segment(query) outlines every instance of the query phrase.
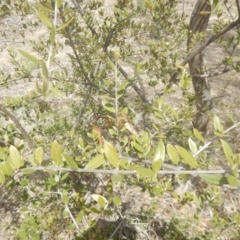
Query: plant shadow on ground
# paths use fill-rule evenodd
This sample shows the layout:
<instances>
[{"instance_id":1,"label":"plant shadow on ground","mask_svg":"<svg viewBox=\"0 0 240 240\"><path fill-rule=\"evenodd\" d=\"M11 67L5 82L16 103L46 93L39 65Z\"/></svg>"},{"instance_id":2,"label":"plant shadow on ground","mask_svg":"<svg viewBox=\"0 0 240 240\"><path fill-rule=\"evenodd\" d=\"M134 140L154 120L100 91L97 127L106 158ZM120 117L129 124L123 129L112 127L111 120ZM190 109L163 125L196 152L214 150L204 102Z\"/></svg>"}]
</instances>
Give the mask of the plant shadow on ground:
<instances>
[{"instance_id":1,"label":"plant shadow on ground","mask_svg":"<svg viewBox=\"0 0 240 240\"><path fill-rule=\"evenodd\" d=\"M179 228L179 224L181 225L178 220L171 220L170 222L162 221L155 221L157 220L152 221L148 228L138 231L137 228L126 219L119 219L115 221L109 221L105 219L100 218L91 228L87 229L81 237L75 238L78 240L94 239L103 240L109 240L109 239L113 240L126 239L130 240L141 239L153 239L158 240L156 239L163 240L161 239L168 240L190 240L211 239L211 237L205 234L201 237L188 237L188 233L185 233L183 229ZM142 236L138 235L140 231Z\"/></svg>"},{"instance_id":2,"label":"plant shadow on ground","mask_svg":"<svg viewBox=\"0 0 240 240\"><path fill-rule=\"evenodd\" d=\"M97 222L91 228L87 229L85 233L81 236L82 237L75 238L79 240L90 239L99 239L104 240L111 239L115 240L120 239L127 239L132 240L136 239L137 235L137 232L134 226L128 223L129 222L125 219L119 219L115 221L110 221L101 218L97 220Z\"/></svg>"}]
</instances>

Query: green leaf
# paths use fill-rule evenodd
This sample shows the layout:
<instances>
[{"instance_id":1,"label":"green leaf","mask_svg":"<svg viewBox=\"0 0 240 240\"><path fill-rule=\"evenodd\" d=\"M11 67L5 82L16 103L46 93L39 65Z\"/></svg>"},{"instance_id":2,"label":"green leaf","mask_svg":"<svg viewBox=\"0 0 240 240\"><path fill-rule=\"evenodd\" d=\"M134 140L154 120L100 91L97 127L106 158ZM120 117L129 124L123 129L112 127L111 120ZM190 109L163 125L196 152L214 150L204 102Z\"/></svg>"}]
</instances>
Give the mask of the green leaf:
<instances>
[{"instance_id":1,"label":"green leaf","mask_svg":"<svg viewBox=\"0 0 240 240\"><path fill-rule=\"evenodd\" d=\"M44 24L49 28L51 29L53 25L52 21L42 12L40 11L36 11L36 13L38 17L42 22Z\"/></svg>"},{"instance_id":2,"label":"green leaf","mask_svg":"<svg viewBox=\"0 0 240 240\"><path fill-rule=\"evenodd\" d=\"M47 96L46 95L48 88L48 78L44 76L42 78L42 91L41 91L43 96Z\"/></svg>"},{"instance_id":3,"label":"green leaf","mask_svg":"<svg viewBox=\"0 0 240 240\"><path fill-rule=\"evenodd\" d=\"M96 169L105 163L105 159L103 154L100 154L96 156L91 160L89 161L87 165L86 165L84 169Z\"/></svg>"},{"instance_id":4,"label":"green leaf","mask_svg":"<svg viewBox=\"0 0 240 240\"><path fill-rule=\"evenodd\" d=\"M204 180L209 183L218 185L222 186L221 185L229 183L226 180L226 178L220 174L200 174L199 176Z\"/></svg>"},{"instance_id":5,"label":"green leaf","mask_svg":"<svg viewBox=\"0 0 240 240\"><path fill-rule=\"evenodd\" d=\"M205 141L202 135L198 130L194 128L193 131L194 134L197 139L203 143L205 142Z\"/></svg>"},{"instance_id":6,"label":"green leaf","mask_svg":"<svg viewBox=\"0 0 240 240\"><path fill-rule=\"evenodd\" d=\"M41 65L41 61L39 60L35 57L26 52L19 49L18 48L19 53L24 57L35 65Z\"/></svg>"},{"instance_id":7,"label":"green leaf","mask_svg":"<svg viewBox=\"0 0 240 240\"><path fill-rule=\"evenodd\" d=\"M111 177L112 182L116 183L114 182L120 182L124 179L124 175L122 174L113 174Z\"/></svg>"},{"instance_id":8,"label":"green leaf","mask_svg":"<svg viewBox=\"0 0 240 240\"><path fill-rule=\"evenodd\" d=\"M54 141L51 146L51 156L55 164L59 166L62 162L62 146L56 141Z\"/></svg>"},{"instance_id":9,"label":"green leaf","mask_svg":"<svg viewBox=\"0 0 240 240\"><path fill-rule=\"evenodd\" d=\"M114 205L118 206L121 205L122 202L120 197L116 196L115 197L114 195L113 200Z\"/></svg>"},{"instance_id":10,"label":"green leaf","mask_svg":"<svg viewBox=\"0 0 240 240\"><path fill-rule=\"evenodd\" d=\"M234 154L232 157L234 164L240 164L240 154Z\"/></svg>"},{"instance_id":11,"label":"green leaf","mask_svg":"<svg viewBox=\"0 0 240 240\"><path fill-rule=\"evenodd\" d=\"M5 177L2 171L0 169L0 184L4 184L5 180Z\"/></svg>"},{"instance_id":12,"label":"green leaf","mask_svg":"<svg viewBox=\"0 0 240 240\"><path fill-rule=\"evenodd\" d=\"M90 207L90 210L95 213L99 214L103 211L101 209L94 207Z\"/></svg>"},{"instance_id":13,"label":"green leaf","mask_svg":"<svg viewBox=\"0 0 240 240\"><path fill-rule=\"evenodd\" d=\"M96 194L92 194L91 196L93 200L96 200L94 201L98 202L99 206L100 205L103 209L105 206L108 202L106 198L100 195Z\"/></svg>"},{"instance_id":14,"label":"green leaf","mask_svg":"<svg viewBox=\"0 0 240 240\"><path fill-rule=\"evenodd\" d=\"M231 174L235 177L237 178L239 175L238 168L239 170L239 166L237 163L234 167L233 165L232 172Z\"/></svg>"},{"instance_id":15,"label":"green leaf","mask_svg":"<svg viewBox=\"0 0 240 240\"><path fill-rule=\"evenodd\" d=\"M104 152L106 157L109 162L113 167L118 168L119 166L119 161L118 154L116 148L106 141L104 141Z\"/></svg>"},{"instance_id":16,"label":"green leaf","mask_svg":"<svg viewBox=\"0 0 240 240\"><path fill-rule=\"evenodd\" d=\"M71 19L66 23L65 23L56 29L56 31L57 31L61 30L65 28L74 20L75 20L75 17L74 17Z\"/></svg>"},{"instance_id":17,"label":"green leaf","mask_svg":"<svg viewBox=\"0 0 240 240\"><path fill-rule=\"evenodd\" d=\"M51 4L45 3L41 2L43 3L35 4L35 7L43 11L44 12L49 12L50 13L54 12L52 8Z\"/></svg>"},{"instance_id":18,"label":"green leaf","mask_svg":"<svg viewBox=\"0 0 240 240\"><path fill-rule=\"evenodd\" d=\"M3 161L5 162L0 162L0 171L2 171L5 175L10 176L12 176L14 171L9 162Z\"/></svg>"},{"instance_id":19,"label":"green leaf","mask_svg":"<svg viewBox=\"0 0 240 240\"><path fill-rule=\"evenodd\" d=\"M17 234L20 239L28 239L28 236L26 232L24 231L26 230L19 230L18 229Z\"/></svg>"},{"instance_id":20,"label":"green leaf","mask_svg":"<svg viewBox=\"0 0 240 240\"><path fill-rule=\"evenodd\" d=\"M70 224L66 227L67 232L68 231L72 231L76 229L76 227L74 223ZM68 212L66 218L68 218L68 214L69 214Z\"/></svg>"},{"instance_id":21,"label":"green leaf","mask_svg":"<svg viewBox=\"0 0 240 240\"><path fill-rule=\"evenodd\" d=\"M227 178L228 183L230 186L231 187L236 188L234 187L238 187L239 184L238 179L238 178L230 174L228 174L226 178Z\"/></svg>"},{"instance_id":22,"label":"green leaf","mask_svg":"<svg viewBox=\"0 0 240 240\"><path fill-rule=\"evenodd\" d=\"M222 146L224 151L224 153L230 165L232 166L234 165L233 160L233 152L229 144L225 141L221 139Z\"/></svg>"},{"instance_id":23,"label":"green leaf","mask_svg":"<svg viewBox=\"0 0 240 240\"><path fill-rule=\"evenodd\" d=\"M54 25L51 30L50 39L51 46L52 45L54 45L55 41L55 37L56 33Z\"/></svg>"},{"instance_id":24,"label":"green leaf","mask_svg":"<svg viewBox=\"0 0 240 240\"><path fill-rule=\"evenodd\" d=\"M143 147L143 146L136 142L132 142L132 146L140 153L143 153L144 152Z\"/></svg>"},{"instance_id":25,"label":"green leaf","mask_svg":"<svg viewBox=\"0 0 240 240\"><path fill-rule=\"evenodd\" d=\"M104 100L102 102L104 108L110 112L115 113L115 109L112 104Z\"/></svg>"},{"instance_id":26,"label":"green leaf","mask_svg":"<svg viewBox=\"0 0 240 240\"><path fill-rule=\"evenodd\" d=\"M79 212L75 220L76 220L77 223L80 223L82 221L84 214L84 212L82 211L80 212Z\"/></svg>"},{"instance_id":27,"label":"green leaf","mask_svg":"<svg viewBox=\"0 0 240 240\"><path fill-rule=\"evenodd\" d=\"M195 168L197 168L198 164L196 160L191 154L191 153L186 150L186 149L179 146L176 146L176 148L184 161L186 163L192 167Z\"/></svg>"},{"instance_id":28,"label":"green leaf","mask_svg":"<svg viewBox=\"0 0 240 240\"><path fill-rule=\"evenodd\" d=\"M85 143L84 145L84 140L81 138L80 137L78 143L80 147L80 148L84 148L84 147Z\"/></svg>"},{"instance_id":29,"label":"green leaf","mask_svg":"<svg viewBox=\"0 0 240 240\"><path fill-rule=\"evenodd\" d=\"M0 158L1 160L5 160L7 158L8 154L8 153L5 149L0 147Z\"/></svg>"},{"instance_id":30,"label":"green leaf","mask_svg":"<svg viewBox=\"0 0 240 240\"><path fill-rule=\"evenodd\" d=\"M36 87L38 92L42 95L43 95L42 89L40 88L37 80L36 81Z\"/></svg>"},{"instance_id":31,"label":"green leaf","mask_svg":"<svg viewBox=\"0 0 240 240\"><path fill-rule=\"evenodd\" d=\"M116 67L113 62L109 57L107 60L107 61L111 69L114 70ZM107 22L106 23L107 25Z\"/></svg>"},{"instance_id":32,"label":"green leaf","mask_svg":"<svg viewBox=\"0 0 240 240\"><path fill-rule=\"evenodd\" d=\"M59 9L62 5L63 0L56 0L57 2L57 6Z\"/></svg>"},{"instance_id":33,"label":"green leaf","mask_svg":"<svg viewBox=\"0 0 240 240\"><path fill-rule=\"evenodd\" d=\"M177 152L175 147L173 145L169 144L167 144L167 152L169 157L173 163L177 165L178 164L180 160L178 152Z\"/></svg>"},{"instance_id":34,"label":"green leaf","mask_svg":"<svg viewBox=\"0 0 240 240\"><path fill-rule=\"evenodd\" d=\"M154 177L155 175L155 173L150 169L145 168L141 167L140 167L135 170L138 174L149 177Z\"/></svg>"},{"instance_id":35,"label":"green leaf","mask_svg":"<svg viewBox=\"0 0 240 240\"><path fill-rule=\"evenodd\" d=\"M153 173L157 173L160 169L162 165L162 161L160 159L155 161L152 163L152 170L155 172Z\"/></svg>"},{"instance_id":36,"label":"green leaf","mask_svg":"<svg viewBox=\"0 0 240 240\"><path fill-rule=\"evenodd\" d=\"M165 159L165 147L162 140L161 139L158 145L155 150L153 161L153 162L161 160L159 161L161 161L160 164L161 162L160 169L161 167L161 166Z\"/></svg>"},{"instance_id":37,"label":"green leaf","mask_svg":"<svg viewBox=\"0 0 240 240\"><path fill-rule=\"evenodd\" d=\"M190 138L189 137L188 141L190 149L193 154L197 152L197 147L195 142Z\"/></svg>"},{"instance_id":38,"label":"green leaf","mask_svg":"<svg viewBox=\"0 0 240 240\"><path fill-rule=\"evenodd\" d=\"M65 194L62 194L63 203L67 205L69 203L69 199L67 195L68 194L63 193Z\"/></svg>"},{"instance_id":39,"label":"green leaf","mask_svg":"<svg viewBox=\"0 0 240 240\"><path fill-rule=\"evenodd\" d=\"M108 201L107 200L107 199L102 196L99 196L98 199L98 203L100 206L100 207L104 208L106 205Z\"/></svg>"},{"instance_id":40,"label":"green leaf","mask_svg":"<svg viewBox=\"0 0 240 240\"><path fill-rule=\"evenodd\" d=\"M223 125L222 125L218 116L214 116L214 117L213 121L215 130L216 130L221 133L225 132L224 131Z\"/></svg>"},{"instance_id":41,"label":"green leaf","mask_svg":"<svg viewBox=\"0 0 240 240\"><path fill-rule=\"evenodd\" d=\"M43 149L44 148L40 147L36 149L35 150L34 152L35 158L37 165L41 165L43 158Z\"/></svg>"},{"instance_id":42,"label":"green leaf","mask_svg":"<svg viewBox=\"0 0 240 240\"><path fill-rule=\"evenodd\" d=\"M16 147L15 147L11 145L9 151L10 149L10 152L11 162L14 167L14 169L19 169L21 165L21 158L19 152Z\"/></svg>"},{"instance_id":43,"label":"green leaf","mask_svg":"<svg viewBox=\"0 0 240 240\"><path fill-rule=\"evenodd\" d=\"M47 77L45 78L49 78L49 76L48 69L44 60L41 61L42 65L42 72L43 76Z\"/></svg>"},{"instance_id":44,"label":"green leaf","mask_svg":"<svg viewBox=\"0 0 240 240\"><path fill-rule=\"evenodd\" d=\"M78 169L78 165L77 164L72 157L69 156L65 154L62 154L62 155L64 159L67 163L70 168L74 169Z\"/></svg>"}]
</instances>

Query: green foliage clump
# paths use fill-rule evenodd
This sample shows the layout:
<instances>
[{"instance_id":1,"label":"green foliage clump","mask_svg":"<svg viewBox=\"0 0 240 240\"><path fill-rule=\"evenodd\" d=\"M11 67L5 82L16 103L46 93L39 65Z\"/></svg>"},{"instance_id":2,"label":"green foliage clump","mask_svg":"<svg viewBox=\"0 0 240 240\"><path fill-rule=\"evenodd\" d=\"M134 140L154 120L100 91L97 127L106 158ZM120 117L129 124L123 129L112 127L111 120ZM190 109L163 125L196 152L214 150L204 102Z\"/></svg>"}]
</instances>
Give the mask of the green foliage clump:
<instances>
[{"instance_id":1,"label":"green foliage clump","mask_svg":"<svg viewBox=\"0 0 240 240\"><path fill-rule=\"evenodd\" d=\"M219 230L228 231L233 224L237 229L230 233L234 236L239 235L239 217L237 213L227 217L217 212L224 199L220 194L219 186L226 185L236 189L239 185L238 175L239 153L234 151L227 140L228 130L224 129L219 117L213 116L214 134L210 144L202 132L192 128L192 120L196 113L194 104L195 96L191 90L191 77L184 67L179 67L179 63L188 55L188 51L180 51L187 38L188 28L185 22L187 15L177 13L177 1L143 1L117 0L110 11L102 1L48 1L29 4L16 0L3 2L0 17L21 17L26 20L21 22L23 30L11 30L18 33L22 48L15 47L8 50L12 71L8 72L1 71L0 84L9 89L13 86L19 86L19 80L24 81L23 94L7 97L1 102L0 111L3 116L0 127L0 181L11 194L18 188L18 196L24 200L20 208L21 217L18 223L13 226L15 237L21 239L43 239L47 233L49 239L136 239L140 233L150 238L152 233L165 239L204 239L217 238ZM195 205L194 212L187 220L169 213L170 221L158 221L162 224L156 224L155 212L159 212L160 204L151 200L147 208L134 213L136 206L132 206L128 194L135 191L156 200L176 202L182 206ZM182 103L176 106L165 99L177 90L169 86L169 79L178 67L179 88L183 96ZM202 232L196 227L200 220L200 212L209 206L213 215L210 229ZM214 171L215 163L209 151L221 149L225 160L225 170ZM222 62L227 66L237 66L232 60ZM213 34L223 25L219 24L213 27ZM232 117L233 129L239 125ZM39 34L38 39L28 37L32 34ZM200 184L205 184L203 188L195 189ZM134 227L138 219L139 230ZM240 42L237 36L232 42ZM199 41L199 36L194 36L195 41Z\"/></svg>"}]
</instances>

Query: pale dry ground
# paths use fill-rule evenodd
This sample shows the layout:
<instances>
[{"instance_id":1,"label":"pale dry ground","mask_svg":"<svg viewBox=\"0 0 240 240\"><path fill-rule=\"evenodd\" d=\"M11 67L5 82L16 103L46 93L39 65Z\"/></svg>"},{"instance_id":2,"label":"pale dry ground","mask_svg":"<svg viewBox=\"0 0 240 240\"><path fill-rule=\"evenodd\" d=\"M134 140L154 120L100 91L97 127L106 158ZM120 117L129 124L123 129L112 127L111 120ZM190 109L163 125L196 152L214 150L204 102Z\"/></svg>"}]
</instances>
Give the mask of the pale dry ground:
<instances>
[{"instance_id":1,"label":"pale dry ground","mask_svg":"<svg viewBox=\"0 0 240 240\"><path fill-rule=\"evenodd\" d=\"M183 206L168 194L165 194L163 198L155 197L151 198L148 193L143 193L138 186L126 191L123 201L130 203L127 211L134 213L141 213L142 209L147 209L153 203L159 206L155 211L156 220L169 220L173 217L186 218L192 219L194 214L198 211L197 207L193 204L187 204ZM225 121L224 124L228 128L230 123L227 119L227 113L231 113L240 122L240 75L232 71L226 74L215 77L210 79L211 86L214 99L214 107L213 112L219 115ZM0 240L8 239L4 226L11 225L22 203L20 203L17 195L10 195L2 189L0 189ZM9 41L3 45L5 38L0 37L0 70L11 73L13 70L9 61L7 48L19 48L28 51L27 47L21 44L17 36L10 32L8 38ZM238 191L221 188L221 192L225 199L221 212L228 214L235 212L240 211L240 194ZM13 84L10 88L6 89L1 86L0 92L1 94L0 99L3 99L7 96L23 95L36 87L34 82L27 83L19 80L17 84ZM207 66L214 69L224 56L224 51L218 44L211 44L206 51ZM207 206L200 211L199 218L199 225L195 226L200 230L205 231L212 220L212 209ZM7 17L0 22L4 30L14 27L18 28L18 22L21 21L19 17ZM165 97L167 103L177 107L182 100L181 92L176 90L176 93ZM240 152L240 134L238 130L228 139L232 145L231 145L236 152ZM180 0L179 3L179 12L184 11L191 14L195 1L191 0L185 2L184 8ZM28 39L36 39L41 35L45 35L45 29L43 27L33 34L29 32L26 34ZM111 15L113 0L106 0L106 7ZM59 60L66 58L65 54L70 49L66 49L57 55ZM213 157L222 159L222 151L212 153ZM146 239L143 233L139 235L138 239ZM225 232L220 239L228 239ZM124 65L126 71L131 73L131 69ZM150 98L151 92L146 91ZM217 19L213 16L210 21ZM147 86L143 79L143 86ZM163 88L160 84L159 89ZM134 92L130 91L134 96ZM52 70L55 70L53 65Z\"/></svg>"}]
</instances>

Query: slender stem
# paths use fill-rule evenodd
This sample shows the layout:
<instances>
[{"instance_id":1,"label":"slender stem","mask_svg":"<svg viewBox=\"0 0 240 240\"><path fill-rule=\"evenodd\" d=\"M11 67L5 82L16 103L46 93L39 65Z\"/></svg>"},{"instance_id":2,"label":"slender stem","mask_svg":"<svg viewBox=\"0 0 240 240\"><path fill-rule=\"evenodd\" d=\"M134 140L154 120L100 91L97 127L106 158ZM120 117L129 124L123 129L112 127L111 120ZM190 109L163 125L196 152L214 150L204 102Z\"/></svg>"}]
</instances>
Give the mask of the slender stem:
<instances>
[{"instance_id":1,"label":"slender stem","mask_svg":"<svg viewBox=\"0 0 240 240\"><path fill-rule=\"evenodd\" d=\"M23 127L17 118L10 112L6 109L4 107L0 106L0 111L8 116L13 122L19 130L28 144L30 149L32 150L36 149L35 148L34 144L29 135Z\"/></svg>"},{"instance_id":2,"label":"slender stem","mask_svg":"<svg viewBox=\"0 0 240 240\"><path fill-rule=\"evenodd\" d=\"M37 167L29 167L20 169L19 171L29 170L42 171L52 171L59 172L57 171L67 172L86 173L105 174L120 174L131 175L138 174L137 171L131 170L103 170L93 169L95 170L89 169L76 169L60 167L51 167L53 166L46 167L41 166ZM225 170L162 170L157 172L158 175L174 175L183 174L194 175L194 176L202 174L222 174L231 173L233 169L229 169ZM240 170L237 171L240 172Z\"/></svg>"}]
</instances>

